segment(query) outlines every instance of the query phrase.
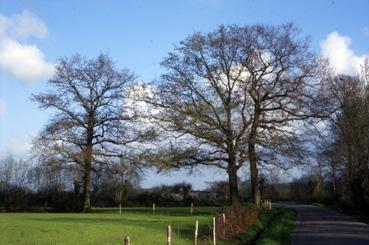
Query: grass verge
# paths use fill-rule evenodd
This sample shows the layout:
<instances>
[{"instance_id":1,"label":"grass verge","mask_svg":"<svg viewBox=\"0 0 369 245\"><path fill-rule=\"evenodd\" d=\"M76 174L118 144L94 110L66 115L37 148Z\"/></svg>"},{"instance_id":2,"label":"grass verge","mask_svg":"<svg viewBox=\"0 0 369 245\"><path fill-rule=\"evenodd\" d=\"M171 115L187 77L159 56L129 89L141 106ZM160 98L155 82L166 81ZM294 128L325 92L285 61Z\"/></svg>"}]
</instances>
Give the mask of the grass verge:
<instances>
[{"instance_id":1,"label":"grass verge","mask_svg":"<svg viewBox=\"0 0 369 245\"><path fill-rule=\"evenodd\" d=\"M284 208L280 208L280 209L277 215L267 227L256 242L256 244L261 245L277 245L288 244L291 232L292 232L294 223L295 213L288 209Z\"/></svg>"},{"instance_id":2,"label":"grass verge","mask_svg":"<svg viewBox=\"0 0 369 245\"><path fill-rule=\"evenodd\" d=\"M243 233L237 236L238 244L247 244L278 245L287 244L289 240L290 234L292 232L294 220L295 215L293 211L285 208L278 207L268 211L264 212L256 222Z\"/></svg>"}]
</instances>

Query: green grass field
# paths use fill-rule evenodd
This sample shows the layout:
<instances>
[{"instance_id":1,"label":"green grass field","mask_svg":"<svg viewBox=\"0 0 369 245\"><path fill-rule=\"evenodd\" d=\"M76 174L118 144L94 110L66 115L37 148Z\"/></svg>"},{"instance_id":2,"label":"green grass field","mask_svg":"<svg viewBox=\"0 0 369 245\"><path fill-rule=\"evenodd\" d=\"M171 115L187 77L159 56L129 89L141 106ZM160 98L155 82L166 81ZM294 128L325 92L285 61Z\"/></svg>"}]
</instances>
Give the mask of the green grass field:
<instances>
[{"instance_id":1,"label":"green grass field","mask_svg":"<svg viewBox=\"0 0 369 245\"><path fill-rule=\"evenodd\" d=\"M92 244L104 245L105 244L122 244L122 240L123 236L128 235L131 239L132 245L137 245L166 244L166 231L167 225L172 225L173 233L173 244L178 245L192 244L195 220L199 221L199 236L205 236L209 229L209 225L213 216L220 208L208 208L196 208L193 215L189 215L189 208L156 208L156 214L152 214L152 210L148 208L134 208L124 209L122 215L119 214L117 209L96 209L94 213L85 214L69 213L0 213L0 244L34 245L69 244L77 245Z\"/></svg>"}]
</instances>

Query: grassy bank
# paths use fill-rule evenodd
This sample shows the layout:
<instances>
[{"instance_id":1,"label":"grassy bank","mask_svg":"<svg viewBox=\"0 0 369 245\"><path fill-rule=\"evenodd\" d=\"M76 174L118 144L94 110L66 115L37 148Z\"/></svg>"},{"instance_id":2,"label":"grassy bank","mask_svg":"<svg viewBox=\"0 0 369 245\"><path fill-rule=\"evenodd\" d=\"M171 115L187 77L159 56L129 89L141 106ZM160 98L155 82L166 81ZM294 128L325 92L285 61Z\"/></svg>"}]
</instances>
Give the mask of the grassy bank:
<instances>
[{"instance_id":1,"label":"grassy bank","mask_svg":"<svg viewBox=\"0 0 369 245\"><path fill-rule=\"evenodd\" d=\"M255 224L250 227L247 231L241 234L237 238L238 244L254 244L273 245L277 245L288 244L289 238L293 228L294 219L295 213L289 209L277 207L272 209L271 211L264 212L260 217Z\"/></svg>"},{"instance_id":2,"label":"grassy bank","mask_svg":"<svg viewBox=\"0 0 369 245\"><path fill-rule=\"evenodd\" d=\"M277 214L270 224L267 227L261 235L255 244L270 245L277 245L288 244L291 232L292 232L294 222L295 214L293 211L284 208L280 208Z\"/></svg>"}]
</instances>

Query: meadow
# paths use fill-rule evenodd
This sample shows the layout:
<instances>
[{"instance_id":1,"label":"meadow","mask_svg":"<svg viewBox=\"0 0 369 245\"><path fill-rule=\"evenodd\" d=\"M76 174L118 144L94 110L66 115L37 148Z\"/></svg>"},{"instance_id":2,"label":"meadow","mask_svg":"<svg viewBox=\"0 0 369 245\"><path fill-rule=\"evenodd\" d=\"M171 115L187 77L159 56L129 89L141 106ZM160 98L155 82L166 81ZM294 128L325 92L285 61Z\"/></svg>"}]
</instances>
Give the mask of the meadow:
<instances>
[{"instance_id":1,"label":"meadow","mask_svg":"<svg viewBox=\"0 0 369 245\"><path fill-rule=\"evenodd\" d=\"M92 213L83 214L79 213L0 213L0 244L35 245L45 245L72 244L89 245L94 244L98 245L111 244L122 244L122 238L127 235L131 238L131 244L143 245L148 244L166 244L166 230L168 225L172 225L173 233L173 244L180 245L187 245L193 243L194 224L197 219L199 222L199 238L208 235L211 219L221 209L213 207L203 207L195 208L193 215L189 214L189 208L157 208L154 215L151 208L124 208L121 216L116 208L94 209Z\"/></svg>"}]
</instances>

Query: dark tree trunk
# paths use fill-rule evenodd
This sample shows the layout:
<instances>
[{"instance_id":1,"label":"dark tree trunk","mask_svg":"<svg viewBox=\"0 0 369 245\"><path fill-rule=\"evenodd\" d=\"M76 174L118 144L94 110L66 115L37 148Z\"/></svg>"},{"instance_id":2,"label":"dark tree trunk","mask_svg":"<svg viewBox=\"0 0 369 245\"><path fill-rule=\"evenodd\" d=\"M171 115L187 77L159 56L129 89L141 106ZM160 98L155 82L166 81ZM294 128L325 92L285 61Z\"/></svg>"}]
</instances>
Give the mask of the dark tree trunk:
<instances>
[{"instance_id":1,"label":"dark tree trunk","mask_svg":"<svg viewBox=\"0 0 369 245\"><path fill-rule=\"evenodd\" d=\"M239 202L238 181L237 174L237 168L233 166L234 167L230 167L228 171L229 181L229 191L230 197L229 195L229 200L230 206Z\"/></svg>"},{"instance_id":2,"label":"dark tree trunk","mask_svg":"<svg viewBox=\"0 0 369 245\"><path fill-rule=\"evenodd\" d=\"M91 181L91 169L92 163L93 143L93 115L89 115L87 133L87 140L85 156L84 177L84 199L83 212L89 212L91 209L90 197Z\"/></svg>"},{"instance_id":3,"label":"dark tree trunk","mask_svg":"<svg viewBox=\"0 0 369 245\"><path fill-rule=\"evenodd\" d=\"M332 170L332 182L333 192L335 196L337 196L337 192L336 183L337 180L335 179L337 179L336 174L336 169L333 165Z\"/></svg>"},{"instance_id":4,"label":"dark tree trunk","mask_svg":"<svg viewBox=\"0 0 369 245\"><path fill-rule=\"evenodd\" d=\"M252 199L254 203L254 204L259 205L261 200L259 186L258 177L258 173L256 157L255 152L255 145L251 145L250 143L249 148L249 157L250 165L251 181Z\"/></svg>"},{"instance_id":5,"label":"dark tree trunk","mask_svg":"<svg viewBox=\"0 0 369 245\"><path fill-rule=\"evenodd\" d=\"M259 205L261 200L261 198L258 179L258 175L257 160L255 147L256 143L257 134L257 130L259 122L259 118L260 114L256 108L255 110L255 114L253 123L251 129L249 138L248 151L250 166L251 181L252 199L254 204Z\"/></svg>"},{"instance_id":6,"label":"dark tree trunk","mask_svg":"<svg viewBox=\"0 0 369 245\"><path fill-rule=\"evenodd\" d=\"M90 186L91 182L90 178L91 174L91 167L89 166L85 166L84 173L84 189L83 212L88 212L91 210L90 197Z\"/></svg>"}]
</instances>

